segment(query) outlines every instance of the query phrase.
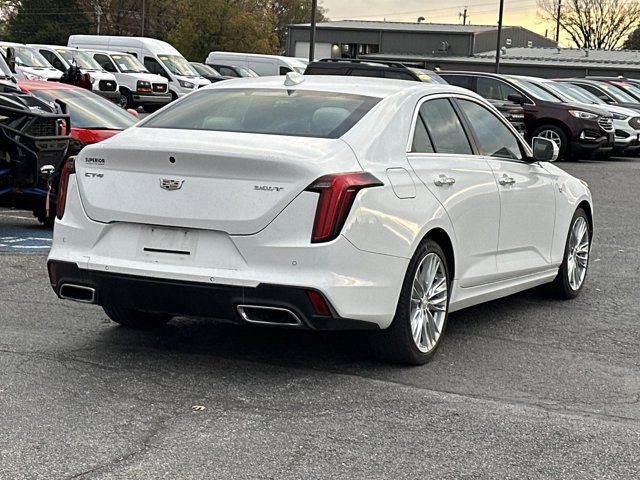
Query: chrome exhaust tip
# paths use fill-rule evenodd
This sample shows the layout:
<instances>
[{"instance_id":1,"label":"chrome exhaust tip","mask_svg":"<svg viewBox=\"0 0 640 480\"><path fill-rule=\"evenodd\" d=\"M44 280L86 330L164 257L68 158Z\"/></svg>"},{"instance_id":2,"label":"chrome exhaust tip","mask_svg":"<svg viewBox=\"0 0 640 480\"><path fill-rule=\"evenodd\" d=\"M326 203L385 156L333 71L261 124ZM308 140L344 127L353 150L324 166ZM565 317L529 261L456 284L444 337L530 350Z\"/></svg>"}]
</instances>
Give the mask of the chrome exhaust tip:
<instances>
[{"instance_id":1,"label":"chrome exhaust tip","mask_svg":"<svg viewBox=\"0 0 640 480\"><path fill-rule=\"evenodd\" d=\"M303 326L301 319L292 311L286 308L255 305L238 305L237 310L241 318L245 321L252 324L296 327Z\"/></svg>"},{"instance_id":2,"label":"chrome exhaust tip","mask_svg":"<svg viewBox=\"0 0 640 480\"><path fill-rule=\"evenodd\" d=\"M96 292L95 288L72 284L62 284L59 290L59 297L66 300L76 301L81 303L94 304L96 299Z\"/></svg>"}]
</instances>

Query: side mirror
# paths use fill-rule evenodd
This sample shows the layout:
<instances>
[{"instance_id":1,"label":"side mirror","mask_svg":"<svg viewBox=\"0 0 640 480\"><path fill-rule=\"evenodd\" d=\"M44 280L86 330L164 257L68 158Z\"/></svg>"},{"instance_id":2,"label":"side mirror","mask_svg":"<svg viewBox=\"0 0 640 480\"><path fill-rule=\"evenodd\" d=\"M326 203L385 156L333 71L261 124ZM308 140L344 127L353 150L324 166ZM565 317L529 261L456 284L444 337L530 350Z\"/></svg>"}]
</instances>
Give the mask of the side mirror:
<instances>
[{"instance_id":1,"label":"side mirror","mask_svg":"<svg viewBox=\"0 0 640 480\"><path fill-rule=\"evenodd\" d=\"M526 103L526 99L522 95L518 94L510 94L506 97L508 101L516 103L522 105Z\"/></svg>"},{"instance_id":2,"label":"side mirror","mask_svg":"<svg viewBox=\"0 0 640 480\"><path fill-rule=\"evenodd\" d=\"M16 73L16 62L15 49L12 47L8 47L6 51L7 53L6 58L6 62L8 66L12 73Z\"/></svg>"},{"instance_id":3,"label":"side mirror","mask_svg":"<svg viewBox=\"0 0 640 480\"><path fill-rule=\"evenodd\" d=\"M557 144L551 140L546 138L540 137L535 137L532 139L532 143L533 157L534 161L545 162L553 162L557 160L559 155L559 148Z\"/></svg>"},{"instance_id":4,"label":"side mirror","mask_svg":"<svg viewBox=\"0 0 640 480\"><path fill-rule=\"evenodd\" d=\"M140 116L137 110L130 108L126 110L127 112L138 119L140 118Z\"/></svg>"},{"instance_id":5,"label":"side mirror","mask_svg":"<svg viewBox=\"0 0 640 480\"><path fill-rule=\"evenodd\" d=\"M605 95L600 95L599 98L603 101L608 104L613 104L616 102L609 97Z\"/></svg>"}]
</instances>

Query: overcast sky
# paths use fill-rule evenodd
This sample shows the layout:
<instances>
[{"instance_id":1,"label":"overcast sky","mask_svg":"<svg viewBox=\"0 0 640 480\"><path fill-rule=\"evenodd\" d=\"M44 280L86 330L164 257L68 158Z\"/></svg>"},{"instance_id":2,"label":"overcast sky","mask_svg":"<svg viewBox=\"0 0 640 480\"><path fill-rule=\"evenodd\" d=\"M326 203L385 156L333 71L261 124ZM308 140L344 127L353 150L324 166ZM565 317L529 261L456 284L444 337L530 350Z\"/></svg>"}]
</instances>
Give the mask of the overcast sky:
<instances>
[{"instance_id":1,"label":"overcast sky","mask_svg":"<svg viewBox=\"0 0 640 480\"><path fill-rule=\"evenodd\" d=\"M425 17L427 22L442 23L462 23L459 14L468 6L468 19L475 24L497 24L499 0L447 0L441 1L429 0L318 0L327 9L329 18L333 20L347 19L380 20L385 19L389 21L415 21L420 16ZM504 20L505 25L522 25L543 35L548 27L550 38L554 33L554 26L546 24L536 14L536 0L505 0L505 7Z\"/></svg>"}]
</instances>

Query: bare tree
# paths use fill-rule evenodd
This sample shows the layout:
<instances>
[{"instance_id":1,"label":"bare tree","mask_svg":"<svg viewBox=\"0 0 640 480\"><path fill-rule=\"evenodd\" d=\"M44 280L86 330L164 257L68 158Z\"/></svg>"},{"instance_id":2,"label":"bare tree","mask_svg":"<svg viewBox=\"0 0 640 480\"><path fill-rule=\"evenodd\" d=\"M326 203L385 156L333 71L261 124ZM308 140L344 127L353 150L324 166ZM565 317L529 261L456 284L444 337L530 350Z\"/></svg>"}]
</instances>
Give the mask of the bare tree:
<instances>
[{"instance_id":1,"label":"bare tree","mask_svg":"<svg viewBox=\"0 0 640 480\"><path fill-rule=\"evenodd\" d=\"M581 48L614 49L620 47L624 40L640 23L640 0L562 0L560 12L560 26L571 38L576 47ZM557 22L558 0L538 0L539 16L546 21Z\"/></svg>"}]
</instances>

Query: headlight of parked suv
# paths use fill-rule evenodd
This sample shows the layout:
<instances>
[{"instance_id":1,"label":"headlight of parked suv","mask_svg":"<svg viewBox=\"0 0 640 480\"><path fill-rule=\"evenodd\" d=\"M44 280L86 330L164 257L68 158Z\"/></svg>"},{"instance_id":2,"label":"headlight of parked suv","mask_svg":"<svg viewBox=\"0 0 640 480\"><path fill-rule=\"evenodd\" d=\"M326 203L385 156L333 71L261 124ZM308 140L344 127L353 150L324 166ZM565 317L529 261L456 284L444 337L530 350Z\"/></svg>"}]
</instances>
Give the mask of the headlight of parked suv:
<instances>
[{"instance_id":1,"label":"headlight of parked suv","mask_svg":"<svg viewBox=\"0 0 640 480\"><path fill-rule=\"evenodd\" d=\"M630 116L622 114L614 113L613 114L613 119L618 120L627 120Z\"/></svg>"},{"instance_id":2,"label":"headlight of parked suv","mask_svg":"<svg viewBox=\"0 0 640 480\"><path fill-rule=\"evenodd\" d=\"M182 80L178 80L180 85L185 88L191 89L195 87L195 84L187 81Z\"/></svg>"},{"instance_id":3,"label":"headlight of parked suv","mask_svg":"<svg viewBox=\"0 0 640 480\"><path fill-rule=\"evenodd\" d=\"M584 111L576 110L569 110L569 113L573 116L577 118L591 120L597 120L599 116L600 115Z\"/></svg>"}]
</instances>

